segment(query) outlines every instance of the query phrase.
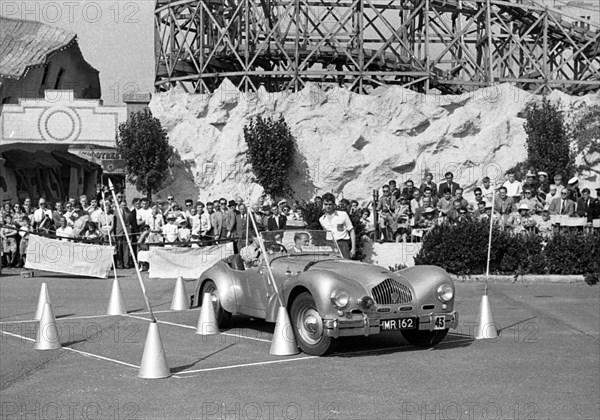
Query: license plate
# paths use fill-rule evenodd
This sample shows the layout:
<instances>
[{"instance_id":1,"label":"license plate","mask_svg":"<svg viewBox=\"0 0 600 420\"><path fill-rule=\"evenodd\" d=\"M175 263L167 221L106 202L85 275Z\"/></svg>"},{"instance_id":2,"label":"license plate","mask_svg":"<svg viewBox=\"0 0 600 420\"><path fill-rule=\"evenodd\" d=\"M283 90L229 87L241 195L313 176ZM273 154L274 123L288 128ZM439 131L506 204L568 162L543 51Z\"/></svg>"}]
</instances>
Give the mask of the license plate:
<instances>
[{"instance_id":1,"label":"license plate","mask_svg":"<svg viewBox=\"0 0 600 420\"><path fill-rule=\"evenodd\" d=\"M411 329L416 329L416 318L400 318L398 319L394 319L380 320L380 331L395 331Z\"/></svg>"},{"instance_id":2,"label":"license plate","mask_svg":"<svg viewBox=\"0 0 600 420\"><path fill-rule=\"evenodd\" d=\"M436 316L434 320L434 330L442 330L446 328L445 325L445 316Z\"/></svg>"}]
</instances>

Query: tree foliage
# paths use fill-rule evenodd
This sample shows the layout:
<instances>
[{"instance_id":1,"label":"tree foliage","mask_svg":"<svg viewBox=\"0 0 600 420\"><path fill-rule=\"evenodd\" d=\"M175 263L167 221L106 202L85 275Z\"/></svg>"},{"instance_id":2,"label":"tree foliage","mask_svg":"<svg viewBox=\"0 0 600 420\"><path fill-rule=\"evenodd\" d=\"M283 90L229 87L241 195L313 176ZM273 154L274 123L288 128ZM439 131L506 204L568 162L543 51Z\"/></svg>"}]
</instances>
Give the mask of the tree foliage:
<instances>
[{"instance_id":1,"label":"tree foliage","mask_svg":"<svg viewBox=\"0 0 600 420\"><path fill-rule=\"evenodd\" d=\"M278 121L271 118L264 119L260 115L244 127L244 136L248 147L247 154L247 159L250 163L255 177L253 181L262 186L265 192L273 197L282 197L292 195L293 191L290 184L289 172L294 160L295 140L283 116Z\"/></svg>"},{"instance_id":2,"label":"tree foliage","mask_svg":"<svg viewBox=\"0 0 600 420\"><path fill-rule=\"evenodd\" d=\"M552 104L547 98L543 98L542 103L530 102L525 109L525 116L526 120L524 127L527 137L527 167L547 172L550 180L557 173L563 174L563 179L567 179L573 176L575 171L574 154L570 146L570 141L563 114L556 105Z\"/></svg>"},{"instance_id":3,"label":"tree foliage","mask_svg":"<svg viewBox=\"0 0 600 420\"><path fill-rule=\"evenodd\" d=\"M116 141L117 149L125 162L128 181L135 185L136 189L151 198L152 194L160 190L167 173L170 159L173 153L173 149L168 142L168 137L159 120L153 117L149 109L132 114L127 121L119 125L119 133Z\"/></svg>"},{"instance_id":4,"label":"tree foliage","mask_svg":"<svg viewBox=\"0 0 600 420\"><path fill-rule=\"evenodd\" d=\"M576 118L571 127L571 135L577 151L583 158L583 163L577 167L578 171L586 170L590 170L594 167L600 164L600 106L596 105L587 108L580 114Z\"/></svg>"}]
</instances>

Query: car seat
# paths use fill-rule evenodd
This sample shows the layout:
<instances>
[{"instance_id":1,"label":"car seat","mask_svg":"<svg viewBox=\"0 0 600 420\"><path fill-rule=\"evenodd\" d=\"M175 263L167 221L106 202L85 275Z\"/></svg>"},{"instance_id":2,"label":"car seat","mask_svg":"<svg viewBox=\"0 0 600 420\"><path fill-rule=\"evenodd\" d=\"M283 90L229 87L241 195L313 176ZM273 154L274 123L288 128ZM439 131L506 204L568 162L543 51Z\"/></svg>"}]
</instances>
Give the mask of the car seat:
<instances>
[{"instance_id":1,"label":"car seat","mask_svg":"<svg viewBox=\"0 0 600 420\"><path fill-rule=\"evenodd\" d=\"M236 254L232 256L230 265L232 269L240 271L244 271L245 269L244 263L242 257L238 254Z\"/></svg>"}]
</instances>

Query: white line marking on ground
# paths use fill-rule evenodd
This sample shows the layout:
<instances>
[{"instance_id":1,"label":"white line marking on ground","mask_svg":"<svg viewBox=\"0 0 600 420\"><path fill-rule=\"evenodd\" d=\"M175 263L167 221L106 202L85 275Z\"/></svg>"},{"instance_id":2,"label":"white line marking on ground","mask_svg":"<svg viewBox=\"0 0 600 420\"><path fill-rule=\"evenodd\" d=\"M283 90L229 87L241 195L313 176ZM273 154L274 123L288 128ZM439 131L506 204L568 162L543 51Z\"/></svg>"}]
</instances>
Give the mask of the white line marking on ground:
<instances>
[{"instance_id":1,"label":"white line marking on ground","mask_svg":"<svg viewBox=\"0 0 600 420\"><path fill-rule=\"evenodd\" d=\"M273 364L280 363L284 363L296 361L313 359L319 356L308 356L306 357L301 357L290 359L277 360L260 362L241 364L226 366L210 368L200 369L195 370L178 372L177 375L189 374L196 373L223 370L237 368L255 366Z\"/></svg>"},{"instance_id":2,"label":"white line marking on ground","mask_svg":"<svg viewBox=\"0 0 600 420\"><path fill-rule=\"evenodd\" d=\"M62 347L63 350L70 351L89 357L112 362L134 368L139 369L140 367L136 365L131 364L117 360L94 354L79 350L68 347ZM35 342L36 340L27 337L12 333L0 330L1 333L11 336L23 339L28 341Z\"/></svg>"},{"instance_id":3,"label":"white line marking on ground","mask_svg":"<svg viewBox=\"0 0 600 420\"><path fill-rule=\"evenodd\" d=\"M231 336L240 339L245 339L263 342L271 343L271 340L263 339L255 337L251 337L237 334L222 332L221 331L220 335ZM157 319L157 322L168 325L178 326L183 328L192 329L196 330L196 327L183 324L181 324L160 320ZM149 318L141 317L131 314L127 314L126 316L137 319L149 321L151 320Z\"/></svg>"}]
</instances>

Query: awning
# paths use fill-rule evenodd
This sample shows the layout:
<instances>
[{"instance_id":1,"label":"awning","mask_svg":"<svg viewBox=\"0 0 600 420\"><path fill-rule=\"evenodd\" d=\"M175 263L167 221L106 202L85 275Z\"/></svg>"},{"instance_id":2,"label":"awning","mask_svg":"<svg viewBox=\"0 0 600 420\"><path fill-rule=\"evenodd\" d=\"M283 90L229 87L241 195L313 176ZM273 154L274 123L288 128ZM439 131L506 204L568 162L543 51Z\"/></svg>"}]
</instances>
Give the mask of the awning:
<instances>
[{"instance_id":1,"label":"awning","mask_svg":"<svg viewBox=\"0 0 600 420\"><path fill-rule=\"evenodd\" d=\"M38 151L34 153L29 152L19 149L14 149L12 150L4 151L2 154L6 160L6 165L15 169L22 170L22 169L45 168L60 168L62 165L49 153L42 151Z\"/></svg>"},{"instance_id":2,"label":"awning","mask_svg":"<svg viewBox=\"0 0 600 420\"><path fill-rule=\"evenodd\" d=\"M81 167L88 171L101 169L100 165L90 161L68 152L59 150L57 151L53 151L52 154L57 160L64 164L76 167Z\"/></svg>"}]
</instances>

